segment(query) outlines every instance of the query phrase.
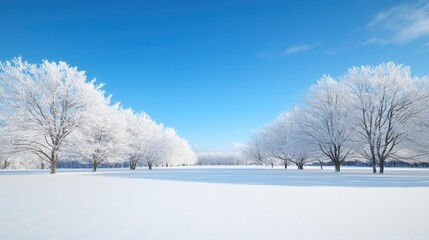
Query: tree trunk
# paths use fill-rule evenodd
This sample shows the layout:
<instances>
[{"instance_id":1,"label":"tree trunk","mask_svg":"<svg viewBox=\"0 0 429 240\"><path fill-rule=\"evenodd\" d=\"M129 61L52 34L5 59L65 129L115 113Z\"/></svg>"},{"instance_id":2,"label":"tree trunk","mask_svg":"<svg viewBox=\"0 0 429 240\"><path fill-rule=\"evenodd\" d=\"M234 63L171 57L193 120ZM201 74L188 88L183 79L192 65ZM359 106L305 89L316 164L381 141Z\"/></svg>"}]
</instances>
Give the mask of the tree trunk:
<instances>
[{"instance_id":1,"label":"tree trunk","mask_svg":"<svg viewBox=\"0 0 429 240\"><path fill-rule=\"evenodd\" d=\"M167 162L166 165L167 169L169 166Z\"/></svg>"},{"instance_id":2,"label":"tree trunk","mask_svg":"<svg viewBox=\"0 0 429 240\"><path fill-rule=\"evenodd\" d=\"M136 169L137 161L138 160L130 160L130 170L135 170Z\"/></svg>"},{"instance_id":3,"label":"tree trunk","mask_svg":"<svg viewBox=\"0 0 429 240\"><path fill-rule=\"evenodd\" d=\"M384 169L385 161L384 159L380 159L379 173L384 173Z\"/></svg>"},{"instance_id":4,"label":"tree trunk","mask_svg":"<svg viewBox=\"0 0 429 240\"><path fill-rule=\"evenodd\" d=\"M58 157L58 151L54 150L51 153L51 174L55 174L56 173L56 169Z\"/></svg>"},{"instance_id":5,"label":"tree trunk","mask_svg":"<svg viewBox=\"0 0 429 240\"><path fill-rule=\"evenodd\" d=\"M320 162L320 167L322 171L323 169L323 164L320 160L319 164Z\"/></svg>"},{"instance_id":6,"label":"tree trunk","mask_svg":"<svg viewBox=\"0 0 429 240\"><path fill-rule=\"evenodd\" d=\"M303 170L304 169L303 166L305 164L301 163L298 163L297 165L299 170Z\"/></svg>"},{"instance_id":7,"label":"tree trunk","mask_svg":"<svg viewBox=\"0 0 429 240\"><path fill-rule=\"evenodd\" d=\"M373 173L377 173L376 164L376 160L375 156L374 147L370 145L371 155L371 161L373 172Z\"/></svg>"},{"instance_id":8,"label":"tree trunk","mask_svg":"<svg viewBox=\"0 0 429 240\"><path fill-rule=\"evenodd\" d=\"M284 168L287 169L287 161L285 161L284 164Z\"/></svg>"},{"instance_id":9,"label":"tree trunk","mask_svg":"<svg viewBox=\"0 0 429 240\"><path fill-rule=\"evenodd\" d=\"M58 162L55 161L51 162L51 174L55 174L56 172L56 167L57 163Z\"/></svg>"},{"instance_id":10,"label":"tree trunk","mask_svg":"<svg viewBox=\"0 0 429 240\"><path fill-rule=\"evenodd\" d=\"M148 162L148 166L149 170L152 170L152 163L150 162Z\"/></svg>"},{"instance_id":11,"label":"tree trunk","mask_svg":"<svg viewBox=\"0 0 429 240\"><path fill-rule=\"evenodd\" d=\"M335 164L335 170L336 172L340 172L340 165L341 165L339 161L336 161Z\"/></svg>"},{"instance_id":12,"label":"tree trunk","mask_svg":"<svg viewBox=\"0 0 429 240\"><path fill-rule=\"evenodd\" d=\"M272 162L271 165L272 169L274 165Z\"/></svg>"},{"instance_id":13,"label":"tree trunk","mask_svg":"<svg viewBox=\"0 0 429 240\"><path fill-rule=\"evenodd\" d=\"M97 162L93 162L93 167L92 172L96 172L98 163Z\"/></svg>"}]
</instances>

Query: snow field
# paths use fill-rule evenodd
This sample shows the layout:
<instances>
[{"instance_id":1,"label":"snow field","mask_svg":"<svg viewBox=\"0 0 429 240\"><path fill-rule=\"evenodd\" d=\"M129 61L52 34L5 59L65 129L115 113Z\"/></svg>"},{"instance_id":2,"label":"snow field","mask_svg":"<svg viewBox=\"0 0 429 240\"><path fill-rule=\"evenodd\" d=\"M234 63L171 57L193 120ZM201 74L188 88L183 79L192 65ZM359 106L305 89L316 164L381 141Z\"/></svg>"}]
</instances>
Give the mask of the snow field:
<instances>
[{"instance_id":1,"label":"snow field","mask_svg":"<svg viewBox=\"0 0 429 240\"><path fill-rule=\"evenodd\" d=\"M139 169L132 173L127 170L104 170L94 174L85 170L60 172L55 175L41 174L36 171L12 172L0 172L0 239L164 239L168 240L185 239L325 239L429 239L429 208L427 204L429 199L429 170L393 170L382 177L397 179L397 186L366 186L326 184L318 186L308 179L320 179L331 176L332 169L319 171L314 168L304 172L294 170L282 171L278 169L255 168L213 167L184 168L156 169L151 172ZM349 168L343 173L337 173L338 180L351 182L363 180L374 181L374 175L365 173L360 169ZM292 183L270 180L289 176ZM292 180L301 176L304 183L294 185ZM400 183L411 179L417 182L413 185ZM234 180L224 181L234 176L240 176ZM273 173L271 179L267 173Z\"/></svg>"}]
</instances>

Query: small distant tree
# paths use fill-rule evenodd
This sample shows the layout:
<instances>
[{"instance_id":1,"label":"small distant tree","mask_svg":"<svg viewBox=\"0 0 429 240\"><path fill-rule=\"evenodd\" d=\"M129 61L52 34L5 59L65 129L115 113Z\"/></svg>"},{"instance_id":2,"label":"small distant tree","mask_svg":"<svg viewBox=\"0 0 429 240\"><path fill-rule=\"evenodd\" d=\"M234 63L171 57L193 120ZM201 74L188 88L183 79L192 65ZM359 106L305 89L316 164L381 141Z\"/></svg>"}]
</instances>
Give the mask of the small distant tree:
<instances>
[{"instance_id":1,"label":"small distant tree","mask_svg":"<svg viewBox=\"0 0 429 240\"><path fill-rule=\"evenodd\" d=\"M154 166L164 165L166 167L174 165L194 165L197 161L195 154L190 147L187 141L179 137L174 129L170 128L165 128L162 124L158 124L147 115L144 113L135 113L128 109L123 112L126 119L128 136L127 145L128 158L130 162L130 169L134 170L139 162L147 166L151 171Z\"/></svg>"},{"instance_id":2,"label":"small distant tree","mask_svg":"<svg viewBox=\"0 0 429 240\"><path fill-rule=\"evenodd\" d=\"M289 131L288 126L289 128L289 117L290 117L288 112L280 114L273 122L269 124L263 129L262 133L264 141L264 147L267 151L271 157L280 160L283 164L285 169L287 169L289 163L293 163L291 161L293 157L290 152L288 148L288 144L290 140Z\"/></svg>"},{"instance_id":3,"label":"small distant tree","mask_svg":"<svg viewBox=\"0 0 429 240\"><path fill-rule=\"evenodd\" d=\"M246 155L256 162L256 163L261 165L265 164L269 156L268 154L263 147L263 141L262 136L260 132L256 132L251 136L245 151Z\"/></svg>"},{"instance_id":4,"label":"small distant tree","mask_svg":"<svg viewBox=\"0 0 429 240\"><path fill-rule=\"evenodd\" d=\"M309 137L303 131L301 120L304 113L303 109L295 108L293 110L283 113L273 122L266 126L262 133L263 133L261 138L265 141L261 141L263 152L274 158L282 160L286 167L289 162L294 164L301 170L303 171L304 165L312 161L311 157L313 148L309 141Z\"/></svg>"},{"instance_id":5,"label":"small distant tree","mask_svg":"<svg viewBox=\"0 0 429 240\"><path fill-rule=\"evenodd\" d=\"M179 137L174 129L168 129L165 133L167 138L166 143L167 151L167 155L165 159L164 164L166 167L176 165L176 166L183 165L193 165L197 163L197 159L196 155L192 150L187 140Z\"/></svg>"}]
</instances>

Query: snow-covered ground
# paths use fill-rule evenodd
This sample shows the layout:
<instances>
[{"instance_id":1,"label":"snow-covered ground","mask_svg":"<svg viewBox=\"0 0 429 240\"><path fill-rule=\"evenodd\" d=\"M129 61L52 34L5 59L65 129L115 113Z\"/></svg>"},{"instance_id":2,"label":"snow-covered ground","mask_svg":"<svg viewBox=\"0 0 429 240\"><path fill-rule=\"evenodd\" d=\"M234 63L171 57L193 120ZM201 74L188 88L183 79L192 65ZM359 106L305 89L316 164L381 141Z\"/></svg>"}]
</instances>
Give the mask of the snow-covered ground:
<instances>
[{"instance_id":1,"label":"snow-covered ground","mask_svg":"<svg viewBox=\"0 0 429 240\"><path fill-rule=\"evenodd\" d=\"M259 239L263 240L286 239L391 239L429 239L429 169L387 169L384 175L372 174L370 168L343 168L341 173L334 173L331 167L322 171L312 167L301 171L293 169L254 167L191 167L187 168L155 168L152 172L142 168L132 172L125 169L103 169L95 174L86 170L61 170L55 175L49 175L47 171L0 171L0 239L129 239L198 240Z\"/></svg>"}]
</instances>

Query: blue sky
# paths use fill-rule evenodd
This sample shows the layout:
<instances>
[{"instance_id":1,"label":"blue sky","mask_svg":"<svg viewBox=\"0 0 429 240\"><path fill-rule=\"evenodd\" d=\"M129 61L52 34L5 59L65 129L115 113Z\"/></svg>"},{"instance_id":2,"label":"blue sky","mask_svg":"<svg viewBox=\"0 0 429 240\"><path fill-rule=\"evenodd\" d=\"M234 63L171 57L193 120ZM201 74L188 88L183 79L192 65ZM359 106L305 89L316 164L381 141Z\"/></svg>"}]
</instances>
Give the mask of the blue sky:
<instances>
[{"instance_id":1,"label":"blue sky","mask_svg":"<svg viewBox=\"0 0 429 240\"><path fill-rule=\"evenodd\" d=\"M411 66L415 75L429 75L429 1L364 0L356 1L232 1L190 1L131 1L125 0L109 3L102 1L37 1L1 0L0 5L0 60L4 61L20 55L29 62L39 62L43 59L54 61L62 60L87 72L88 76L106 84L105 90L113 95L113 99L138 111L145 111L154 119L176 129L180 135L188 139L195 151L231 150L235 144L246 142L250 132L261 127L273 119L281 112L300 102L307 89L324 74L341 75L351 66L374 64L391 61Z\"/></svg>"}]
</instances>

